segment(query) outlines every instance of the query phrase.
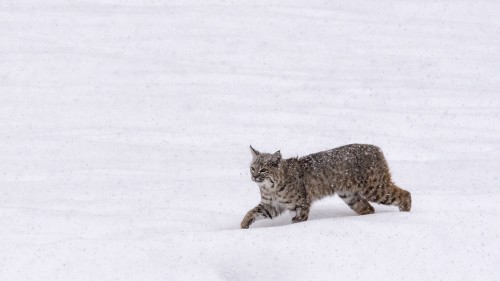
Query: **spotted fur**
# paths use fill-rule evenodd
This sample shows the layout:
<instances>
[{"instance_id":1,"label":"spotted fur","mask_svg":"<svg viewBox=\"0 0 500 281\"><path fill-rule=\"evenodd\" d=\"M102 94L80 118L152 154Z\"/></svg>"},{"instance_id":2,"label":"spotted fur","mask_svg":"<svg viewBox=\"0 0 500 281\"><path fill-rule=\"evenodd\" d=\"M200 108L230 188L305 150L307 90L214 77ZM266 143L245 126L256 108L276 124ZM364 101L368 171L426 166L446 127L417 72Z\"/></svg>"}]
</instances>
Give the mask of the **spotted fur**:
<instances>
[{"instance_id":1,"label":"spotted fur","mask_svg":"<svg viewBox=\"0 0 500 281\"><path fill-rule=\"evenodd\" d=\"M307 220L311 204L315 201L327 196L337 194L352 210L361 215L374 213L374 209L369 202L398 206L400 211L411 211L411 193L397 186L392 182L389 168L381 150L377 146L362 144L351 144L348 145L298 158L282 159L280 150L272 154L259 152L250 146L253 158L250 168L252 180L258 184L261 196L261 202L248 212L241 223L241 228L248 228L254 221L265 218L272 219L287 210L296 213L291 222L295 223Z\"/></svg>"}]
</instances>

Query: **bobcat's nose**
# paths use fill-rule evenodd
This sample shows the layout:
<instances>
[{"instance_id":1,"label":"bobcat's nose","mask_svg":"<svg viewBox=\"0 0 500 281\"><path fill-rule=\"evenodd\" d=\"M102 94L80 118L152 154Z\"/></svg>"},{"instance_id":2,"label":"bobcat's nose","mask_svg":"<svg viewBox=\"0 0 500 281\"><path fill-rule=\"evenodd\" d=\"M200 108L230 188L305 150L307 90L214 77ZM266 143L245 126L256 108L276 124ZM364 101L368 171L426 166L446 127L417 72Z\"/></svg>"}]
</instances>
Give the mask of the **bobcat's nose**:
<instances>
[{"instance_id":1,"label":"bobcat's nose","mask_svg":"<svg viewBox=\"0 0 500 281\"><path fill-rule=\"evenodd\" d=\"M252 176L252 180L256 182L261 182L264 180L262 178L258 177L256 177Z\"/></svg>"}]
</instances>

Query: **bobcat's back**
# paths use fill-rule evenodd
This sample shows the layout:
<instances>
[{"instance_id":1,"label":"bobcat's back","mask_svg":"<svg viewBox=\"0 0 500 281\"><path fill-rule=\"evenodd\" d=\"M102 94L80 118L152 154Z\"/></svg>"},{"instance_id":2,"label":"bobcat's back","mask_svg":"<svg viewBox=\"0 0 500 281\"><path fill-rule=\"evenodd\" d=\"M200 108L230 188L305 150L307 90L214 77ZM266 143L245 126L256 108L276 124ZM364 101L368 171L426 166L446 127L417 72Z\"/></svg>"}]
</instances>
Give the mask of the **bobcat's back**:
<instances>
[{"instance_id":1,"label":"bobcat's back","mask_svg":"<svg viewBox=\"0 0 500 281\"><path fill-rule=\"evenodd\" d=\"M314 200L342 191L350 191L367 182L372 177L376 176L384 181L390 180L390 176L388 167L384 157L380 149L374 145L358 144L352 144L325 151L316 153L299 158L303 171L305 184L309 197Z\"/></svg>"}]
</instances>

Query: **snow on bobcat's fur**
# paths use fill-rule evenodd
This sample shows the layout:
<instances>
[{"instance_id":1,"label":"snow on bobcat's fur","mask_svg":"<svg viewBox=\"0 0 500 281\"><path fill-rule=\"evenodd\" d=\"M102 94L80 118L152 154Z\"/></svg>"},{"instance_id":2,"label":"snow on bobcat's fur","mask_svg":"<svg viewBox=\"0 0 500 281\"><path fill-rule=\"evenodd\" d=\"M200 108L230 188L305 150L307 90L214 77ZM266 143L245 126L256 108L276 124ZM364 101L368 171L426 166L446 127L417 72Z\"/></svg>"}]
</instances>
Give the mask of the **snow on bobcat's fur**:
<instances>
[{"instance_id":1,"label":"snow on bobcat's fur","mask_svg":"<svg viewBox=\"0 0 500 281\"><path fill-rule=\"evenodd\" d=\"M224 1L66 1L5 1L1 2L0 73L0 183L0 280L328 280L334 279L381 280L495 280L500 274L496 263L500 258L499 227L500 113L500 81L496 76L500 67L499 4L486 1L335 1L246 1L235 3ZM412 193L412 212L398 212L395 208L376 205L374 214L359 217L337 197L315 203L306 222L290 224L291 215L255 222L250 230L239 230L240 219L260 198L258 188L249 176L249 143L264 151L282 150L284 159L340 146L349 143L371 143L381 147L390 165L394 181Z\"/></svg>"}]
</instances>

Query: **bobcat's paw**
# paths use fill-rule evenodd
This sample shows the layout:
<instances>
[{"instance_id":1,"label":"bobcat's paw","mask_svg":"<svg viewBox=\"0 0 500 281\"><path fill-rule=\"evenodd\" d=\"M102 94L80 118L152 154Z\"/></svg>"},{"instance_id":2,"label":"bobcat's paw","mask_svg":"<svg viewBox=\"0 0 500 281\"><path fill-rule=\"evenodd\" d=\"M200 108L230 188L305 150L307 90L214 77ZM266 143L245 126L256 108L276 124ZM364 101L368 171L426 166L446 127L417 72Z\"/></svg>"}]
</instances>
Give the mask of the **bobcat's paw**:
<instances>
[{"instance_id":1,"label":"bobcat's paw","mask_svg":"<svg viewBox=\"0 0 500 281\"><path fill-rule=\"evenodd\" d=\"M253 222L253 220L250 220L244 219L241 223L240 225L241 229L248 229L249 227Z\"/></svg>"},{"instance_id":2,"label":"bobcat's paw","mask_svg":"<svg viewBox=\"0 0 500 281\"><path fill-rule=\"evenodd\" d=\"M399 205L399 210L405 212L409 212L411 209L411 196L410 192L405 191L407 192L402 200L402 201Z\"/></svg>"},{"instance_id":3,"label":"bobcat's paw","mask_svg":"<svg viewBox=\"0 0 500 281\"><path fill-rule=\"evenodd\" d=\"M307 217L300 217L296 216L292 218L292 223L296 223L305 221L309 218Z\"/></svg>"}]
</instances>

